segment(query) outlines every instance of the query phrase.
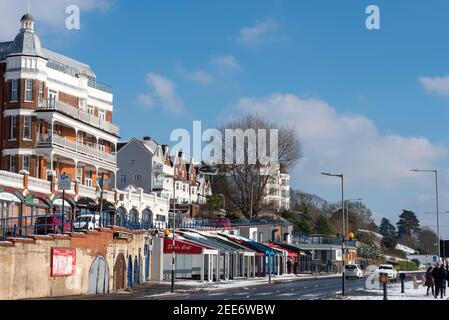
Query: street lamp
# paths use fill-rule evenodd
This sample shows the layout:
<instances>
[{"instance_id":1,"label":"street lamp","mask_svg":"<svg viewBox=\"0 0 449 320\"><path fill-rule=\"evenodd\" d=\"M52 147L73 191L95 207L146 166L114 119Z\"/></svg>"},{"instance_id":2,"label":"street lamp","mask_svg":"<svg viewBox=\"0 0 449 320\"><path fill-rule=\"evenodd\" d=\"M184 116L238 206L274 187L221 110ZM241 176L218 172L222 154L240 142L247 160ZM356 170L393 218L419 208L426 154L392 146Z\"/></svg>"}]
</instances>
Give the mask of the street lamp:
<instances>
[{"instance_id":1,"label":"street lamp","mask_svg":"<svg viewBox=\"0 0 449 320\"><path fill-rule=\"evenodd\" d=\"M344 249L345 235L345 211L344 190L344 176L345 175L341 174L323 173L321 174L327 176L332 177L336 177L341 179L341 192L342 200L341 198L342 210L342 216L343 220L342 227L342 296L346 295L345 294L345 274L344 276L345 270L344 271L345 265L345 253Z\"/></svg>"},{"instance_id":2,"label":"street lamp","mask_svg":"<svg viewBox=\"0 0 449 320\"><path fill-rule=\"evenodd\" d=\"M439 200L438 181L438 170L423 170L415 169L410 171L413 171L411 172L431 173L435 174L435 178L436 204L437 227L438 247L438 256L439 258L441 254L440 245L440 234L439 215Z\"/></svg>"}]
</instances>

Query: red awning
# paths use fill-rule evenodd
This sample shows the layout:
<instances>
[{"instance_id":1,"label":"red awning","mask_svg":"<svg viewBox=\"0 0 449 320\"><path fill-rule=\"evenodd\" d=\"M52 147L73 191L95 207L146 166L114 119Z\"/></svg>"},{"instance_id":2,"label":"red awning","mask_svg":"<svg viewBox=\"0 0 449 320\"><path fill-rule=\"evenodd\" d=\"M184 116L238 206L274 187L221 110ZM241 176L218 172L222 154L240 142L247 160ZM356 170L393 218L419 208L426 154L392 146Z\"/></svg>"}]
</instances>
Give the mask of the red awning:
<instances>
[{"instance_id":1,"label":"red awning","mask_svg":"<svg viewBox=\"0 0 449 320\"><path fill-rule=\"evenodd\" d=\"M202 254L204 249L209 249L209 248L188 242L189 241L179 240L175 240L175 253L178 254ZM172 239L164 239L164 254L167 254L172 253L173 247Z\"/></svg>"},{"instance_id":2,"label":"red awning","mask_svg":"<svg viewBox=\"0 0 449 320\"><path fill-rule=\"evenodd\" d=\"M298 253L294 252L280 246L276 245L272 243L269 243L268 246L272 248L279 249L285 251L289 252L288 253L288 257L298 257Z\"/></svg>"}]
</instances>

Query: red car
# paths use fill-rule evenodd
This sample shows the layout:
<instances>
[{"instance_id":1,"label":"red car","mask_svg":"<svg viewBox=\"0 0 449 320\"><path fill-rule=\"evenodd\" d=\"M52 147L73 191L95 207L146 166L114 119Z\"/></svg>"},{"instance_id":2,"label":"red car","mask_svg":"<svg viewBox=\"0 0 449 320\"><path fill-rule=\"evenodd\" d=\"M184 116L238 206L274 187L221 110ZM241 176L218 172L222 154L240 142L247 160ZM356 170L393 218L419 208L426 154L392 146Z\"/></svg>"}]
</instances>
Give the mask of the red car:
<instances>
[{"instance_id":1,"label":"red car","mask_svg":"<svg viewBox=\"0 0 449 320\"><path fill-rule=\"evenodd\" d=\"M215 226L218 228L231 228L232 226L231 221L228 219L220 219L215 222Z\"/></svg>"},{"instance_id":2,"label":"red car","mask_svg":"<svg viewBox=\"0 0 449 320\"><path fill-rule=\"evenodd\" d=\"M62 230L62 218L60 214L51 215L46 217L40 217L36 219L35 226L35 234L39 235L46 234L60 234ZM64 216L64 233L71 232L71 224L69 220Z\"/></svg>"}]
</instances>

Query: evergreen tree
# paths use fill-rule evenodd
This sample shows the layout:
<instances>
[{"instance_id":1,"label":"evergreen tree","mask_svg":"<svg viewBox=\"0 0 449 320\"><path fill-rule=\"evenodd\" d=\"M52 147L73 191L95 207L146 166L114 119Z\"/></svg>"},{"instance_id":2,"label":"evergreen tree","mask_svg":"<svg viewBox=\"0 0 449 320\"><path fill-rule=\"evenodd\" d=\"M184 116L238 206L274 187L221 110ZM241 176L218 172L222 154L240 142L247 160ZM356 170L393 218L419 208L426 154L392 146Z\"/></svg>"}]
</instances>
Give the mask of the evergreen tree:
<instances>
[{"instance_id":1,"label":"evergreen tree","mask_svg":"<svg viewBox=\"0 0 449 320\"><path fill-rule=\"evenodd\" d=\"M407 242L406 245L409 246L413 246L415 241L416 237L420 231L420 222L414 212L407 210L403 210L403 211L399 218L400 218L397 224L398 231L397 233L399 239L403 239Z\"/></svg>"},{"instance_id":2,"label":"evergreen tree","mask_svg":"<svg viewBox=\"0 0 449 320\"><path fill-rule=\"evenodd\" d=\"M381 223L379 227L379 233L384 236L386 237L395 238L397 235L395 226L386 218L382 218Z\"/></svg>"},{"instance_id":3,"label":"evergreen tree","mask_svg":"<svg viewBox=\"0 0 449 320\"><path fill-rule=\"evenodd\" d=\"M330 235L332 234L332 230L329 224L329 220L324 216L323 215L319 215L316 220L314 224L314 228L313 228L315 233L320 234L326 235Z\"/></svg>"}]
</instances>

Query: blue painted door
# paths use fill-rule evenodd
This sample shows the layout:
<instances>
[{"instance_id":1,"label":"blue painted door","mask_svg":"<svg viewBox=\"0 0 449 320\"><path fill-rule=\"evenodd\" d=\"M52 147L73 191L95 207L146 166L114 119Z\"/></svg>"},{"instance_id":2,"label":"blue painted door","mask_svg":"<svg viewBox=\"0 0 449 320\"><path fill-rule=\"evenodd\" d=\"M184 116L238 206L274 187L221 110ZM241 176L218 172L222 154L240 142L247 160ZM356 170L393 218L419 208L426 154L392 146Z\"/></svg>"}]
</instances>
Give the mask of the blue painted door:
<instances>
[{"instance_id":1,"label":"blue painted door","mask_svg":"<svg viewBox=\"0 0 449 320\"><path fill-rule=\"evenodd\" d=\"M132 260L131 256L129 256L128 261L128 288L132 288L133 286L133 271Z\"/></svg>"}]
</instances>

